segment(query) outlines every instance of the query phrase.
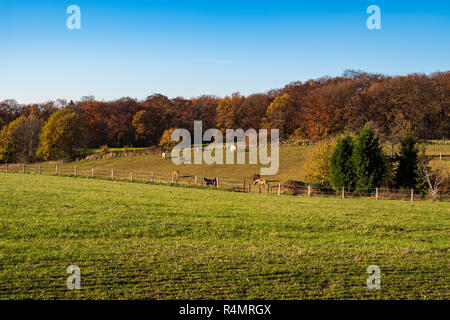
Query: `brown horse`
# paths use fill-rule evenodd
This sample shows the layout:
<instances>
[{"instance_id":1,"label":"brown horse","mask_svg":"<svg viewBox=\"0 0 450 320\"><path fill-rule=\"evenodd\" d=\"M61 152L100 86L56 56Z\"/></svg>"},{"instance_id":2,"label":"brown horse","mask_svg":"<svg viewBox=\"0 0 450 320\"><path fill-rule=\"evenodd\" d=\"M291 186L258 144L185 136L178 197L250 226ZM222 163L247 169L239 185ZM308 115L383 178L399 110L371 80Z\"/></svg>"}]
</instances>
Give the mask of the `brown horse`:
<instances>
[{"instance_id":1,"label":"brown horse","mask_svg":"<svg viewBox=\"0 0 450 320\"><path fill-rule=\"evenodd\" d=\"M256 184L261 185L267 185L268 182L267 179L257 179L259 180L255 180L253 184L256 185Z\"/></svg>"},{"instance_id":2,"label":"brown horse","mask_svg":"<svg viewBox=\"0 0 450 320\"><path fill-rule=\"evenodd\" d=\"M254 174L253 176L253 180L252 178L253 182L262 178L261 177L259 174Z\"/></svg>"},{"instance_id":3,"label":"brown horse","mask_svg":"<svg viewBox=\"0 0 450 320\"><path fill-rule=\"evenodd\" d=\"M210 179L204 178L204 180L207 186L217 186L217 178L215 179Z\"/></svg>"}]
</instances>

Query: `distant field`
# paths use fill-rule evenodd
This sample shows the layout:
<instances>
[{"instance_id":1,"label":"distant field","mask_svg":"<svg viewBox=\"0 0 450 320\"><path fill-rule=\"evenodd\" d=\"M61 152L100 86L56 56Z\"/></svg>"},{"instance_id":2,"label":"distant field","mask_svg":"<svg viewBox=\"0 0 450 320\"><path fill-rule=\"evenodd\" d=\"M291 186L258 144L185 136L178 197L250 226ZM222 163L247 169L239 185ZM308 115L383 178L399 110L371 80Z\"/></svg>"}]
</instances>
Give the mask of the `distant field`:
<instances>
[{"instance_id":1,"label":"distant field","mask_svg":"<svg viewBox=\"0 0 450 320\"><path fill-rule=\"evenodd\" d=\"M172 171L179 170L181 176L194 176L214 178L219 177L223 179L244 179L250 181L254 173L259 173L260 169L260 165L199 165L183 165L177 166L169 159L163 159L160 154L133 156L94 160L85 160L66 164L60 168L68 172L72 172L74 165L88 171L93 167L106 172L111 169L123 172L128 176L130 171L145 172L149 174L152 171L158 175L163 175L168 179ZM280 167L277 175L270 177L270 179L284 182L288 180L303 180L302 169L306 153L310 146L282 146L280 149ZM426 145L427 153L431 155L439 155L440 152L444 155L450 155L450 145ZM444 161L450 165L450 158L445 158ZM387 154L390 149L386 150Z\"/></svg>"},{"instance_id":2,"label":"distant field","mask_svg":"<svg viewBox=\"0 0 450 320\"><path fill-rule=\"evenodd\" d=\"M20 298L43 299L168 299L329 299L450 299L449 253L450 209L448 203L386 201L299 197L235 193L213 190L139 184L79 178L0 173L0 299ZM70 292L66 287L67 265L79 265L82 275L82 290ZM368 290L366 286L368 265L379 265L382 275L382 290Z\"/></svg>"},{"instance_id":3,"label":"distant field","mask_svg":"<svg viewBox=\"0 0 450 320\"><path fill-rule=\"evenodd\" d=\"M450 144L446 145L426 145L426 150L427 154L434 155L438 155L441 153L444 155L450 155Z\"/></svg>"},{"instance_id":4,"label":"distant field","mask_svg":"<svg viewBox=\"0 0 450 320\"><path fill-rule=\"evenodd\" d=\"M85 160L67 164L60 167L63 171L65 166L69 172L75 166L82 168L114 169L118 171L131 172L129 171L148 172L154 171L157 174L163 174L168 177L172 171L179 170L181 176L187 175L191 176L195 175L213 178L218 177L229 179L246 179L250 181L254 173L259 173L260 165L251 165L247 164L241 165L228 165L224 164L220 165L175 165L171 159L163 159L161 154L146 155L122 157L94 160ZM282 146L280 149L280 168L278 174L270 179L283 181L290 180L301 180L301 175L303 163L306 152L307 146Z\"/></svg>"}]
</instances>

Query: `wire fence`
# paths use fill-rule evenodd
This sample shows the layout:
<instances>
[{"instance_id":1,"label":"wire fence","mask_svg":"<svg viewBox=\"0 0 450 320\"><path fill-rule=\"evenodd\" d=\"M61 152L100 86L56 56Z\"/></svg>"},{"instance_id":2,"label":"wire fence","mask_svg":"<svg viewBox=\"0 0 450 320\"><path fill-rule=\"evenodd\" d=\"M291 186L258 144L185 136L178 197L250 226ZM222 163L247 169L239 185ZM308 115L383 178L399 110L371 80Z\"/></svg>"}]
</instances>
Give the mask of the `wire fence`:
<instances>
[{"instance_id":1,"label":"wire fence","mask_svg":"<svg viewBox=\"0 0 450 320\"><path fill-rule=\"evenodd\" d=\"M313 197L354 198L360 198L384 200L424 201L429 200L450 201L450 190L442 190L433 195L426 190L404 189L394 189L380 188L351 190L344 188L338 191L330 188L322 188L304 185L286 184L276 180L262 179L255 181L251 179L234 179L218 177L208 177L193 175L180 175L177 171L169 172L141 171L136 171L121 169L119 170L101 167L74 167L65 165L43 164L0 164L0 172L45 175L80 176L80 177L103 178L114 180L137 182L156 183L178 185L201 186L224 189L235 192L254 193L259 193Z\"/></svg>"}]
</instances>

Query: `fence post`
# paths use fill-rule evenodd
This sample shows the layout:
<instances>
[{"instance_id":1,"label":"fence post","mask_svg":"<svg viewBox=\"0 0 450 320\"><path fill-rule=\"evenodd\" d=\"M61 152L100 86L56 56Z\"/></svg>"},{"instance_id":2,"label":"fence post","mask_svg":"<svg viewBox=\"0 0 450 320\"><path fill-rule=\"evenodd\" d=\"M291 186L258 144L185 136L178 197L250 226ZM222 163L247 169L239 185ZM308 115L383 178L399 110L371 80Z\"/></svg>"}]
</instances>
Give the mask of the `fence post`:
<instances>
[{"instance_id":1,"label":"fence post","mask_svg":"<svg viewBox=\"0 0 450 320\"><path fill-rule=\"evenodd\" d=\"M114 179L114 169L111 169L111 179Z\"/></svg>"},{"instance_id":2,"label":"fence post","mask_svg":"<svg viewBox=\"0 0 450 320\"><path fill-rule=\"evenodd\" d=\"M269 192L269 182L267 180L266 190L268 194Z\"/></svg>"},{"instance_id":3,"label":"fence post","mask_svg":"<svg viewBox=\"0 0 450 320\"><path fill-rule=\"evenodd\" d=\"M442 153L440 153L440 157L439 160L442 161Z\"/></svg>"},{"instance_id":4,"label":"fence post","mask_svg":"<svg viewBox=\"0 0 450 320\"><path fill-rule=\"evenodd\" d=\"M259 192L260 194L261 192L261 186L258 182Z\"/></svg>"},{"instance_id":5,"label":"fence post","mask_svg":"<svg viewBox=\"0 0 450 320\"><path fill-rule=\"evenodd\" d=\"M75 165L74 170L74 176L77 176L77 168Z\"/></svg>"},{"instance_id":6,"label":"fence post","mask_svg":"<svg viewBox=\"0 0 450 320\"><path fill-rule=\"evenodd\" d=\"M308 197L311 197L311 187L312 186L308 185Z\"/></svg>"},{"instance_id":7,"label":"fence post","mask_svg":"<svg viewBox=\"0 0 450 320\"><path fill-rule=\"evenodd\" d=\"M23 172L25 175L26 171L26 166L27 165L23 164Z\"/></svg>"},{"instance_id":8,"label":"fence post","mask_svg":"<svg viewBox=\"0 0 450 320\"><path fill-rule=\"evenodd\" d=\"M380 199L379 198L379 191L377 186L376 188L376 200Z\"/></svg>"},{"instance_id":9,"label":"fence post","mask_svg":"<svg viewBox=\"0 0 450 320\"><path fill-rule=\"evenodd\" d=\"M345 197L345 187L342 187L342 199L346 198Z\"/></svg>"},{"instance_id":10,"label":"fence post","mask_svg":"<svg viewBox=\"0 0 450 320\"><path fill-rule=\"evenodd\" d=\"M154 183L155 181L154 177L154 173L152 170L151 175L151 182Z\"/></svg>"},{"instance_id":11,"label":"fence post","mask_svg":"<svg viewBox=\"0 0 450 320\"><path fill-rule=\"evenodd\" d=\"M94 175L94 168L91 168L91 176L93 179Z\"/></svg>"},{"instance_id":12,"label":"fence post","mask_svg":"<svg viewBox=\"0 0 450 320\"><path fill-rule=\"evenodd\" d=\"M278 190L278 196L282 195L281 194L281 183L279 183Z\"/></svg>"},{"instance_id":13,"label":"fence post","mask_svg":"<svg viewBox=\"0 0 450 320\"><path fill-rule=\"evenodd\" d=\"M55 165L55 172L57 176L58 174L58 165Z\"/></svg>"},{"instance_id":14,"label":"fence post","mask_svg":"<svg viewBox=\"0 0 450 320\"><path fill-rule=\"evenodd\" d=\"M197 175L195 175L195 185L197 185L197 180L198 182L197 178Z\"/></svg>"},{"instance_id":15,"label":"fence post","mask_svg":"<svg viewBox=\"0 0 450 320\"><path fill-rule=\"evenodd\" d=\"M43 174L42 173L42 165L39 165L39 175Z\"/></svg>"},{"instance_id":16,"label":"fence post","mask_svg":"<svg viewBox=\"0 0 450 320\"><path fill-rule=\"evenodd\" d=\"M130 179L132 183L133 181L133 173L131 170L130 175Z\"/></svg>"},{"instance_id":17,"label":"fence post","mask_svg":"<svg viewBox=\"0 0 450 320\"><path fill-rule=\"evenodd\" d=\"M411 189L411 202L415 201L414 200L414 189Z\"/></svg>"},{"instance_id":18,"label":"fence post","mask_svg":"<svg viewBox=\"0 0 450 320\"><path fill-rule=\"evenodd\" d=\"M220 178L216 177L216 187L219 188L219 179Z\"/></svg>"},{"instance_id":19,"label":"fence post","mask_svg":"<svg viewBox=\"0 0 450 320\"><path fill-rule=\"evenodd\" d=\"M248 193L251 193L251 184L249 184L248 187Z\"/></svg>"},{"instance_id":20,"label":"fence post","mask_svg":"<svg viewBox=\"0 0 450 320\"><path fill-rule=\"evenodd\" d=\"M171 183L174 184L174 174L172 173L171 179Z\"/></svg>"},{"instance_id":21,"label":"fence post","mask_svg":"<svg viewBox=\"0 0 450 320\"><path fill-rule=\"evenodd\" d=\"M6 170L5 168L7 174L8 172L8 163L6 163Z\"/></svg>"}]
</instances>

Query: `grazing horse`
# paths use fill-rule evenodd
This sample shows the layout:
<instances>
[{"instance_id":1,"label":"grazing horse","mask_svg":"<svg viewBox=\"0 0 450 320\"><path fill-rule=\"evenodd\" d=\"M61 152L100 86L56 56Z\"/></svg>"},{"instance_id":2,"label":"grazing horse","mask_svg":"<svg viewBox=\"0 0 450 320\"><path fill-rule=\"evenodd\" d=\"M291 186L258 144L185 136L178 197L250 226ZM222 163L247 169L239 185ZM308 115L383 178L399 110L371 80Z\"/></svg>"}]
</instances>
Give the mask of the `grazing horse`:
<instances>
[{"instance_id":1,"label":"grazing horse","mask_svg":"<svg viewBox=\"0 0 450 320\"><path fill-rule=\"evenodd\" d=\"M261 179L261 176L258 174L254 174L253 177L253 182L257 180Z\"/></svg>"},{"instance_id":2,"label":"grazing horse","mask_svg":"<svg viewBox=\"0 0 450 320\"><path fill-rule=\"evenodd\" d=\"M178 180L179 178L179 172L180 171L176 170L172 172L172 174L174 178L174 179Z\"/></svg>"},{"instance_id":3,"label":"grazing horse","mask_svg":"<svg viewBox=\"0 0 450 320\"><path fill-rule=\"evenodd\" d=\"M267 179L257 179L259 180L255 180L253 184L256 185L256 184L261 185L267 185L268 182Z\"/></svg>"},{"instance_id":4,"label":"grazing horse","mask_svg":"<svg viewBox=\"0 0 450 320\"><path fill-rule=\"evenodd\" d=\"M204 178L204 182L205 181L207 186L217 186L217 179L210 179Z\"/></svg>"}]
</instances>

